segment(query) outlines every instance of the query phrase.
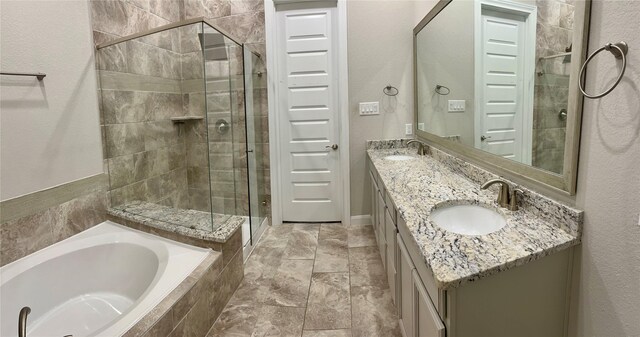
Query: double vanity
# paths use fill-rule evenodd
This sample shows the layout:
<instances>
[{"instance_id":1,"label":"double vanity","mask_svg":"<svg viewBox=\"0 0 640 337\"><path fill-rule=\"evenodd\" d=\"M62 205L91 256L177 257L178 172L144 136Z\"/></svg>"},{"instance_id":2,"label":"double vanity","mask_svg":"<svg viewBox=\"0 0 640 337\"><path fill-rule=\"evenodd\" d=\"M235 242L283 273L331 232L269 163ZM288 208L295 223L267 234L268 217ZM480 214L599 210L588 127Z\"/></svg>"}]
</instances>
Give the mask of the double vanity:
<instances>
[{"instance_id":1,"label":"double vanity","mask_svg":"<svg viewBox=\"0 0 640 337\"><path fill-rule=\"evenodd\" d=\"M580 243L582 212L504 180L486 171L432 147L407 147L407 141L369 141L367 153L371 192L372 220L381 257L386 271L393 300L398 312L401 330L405 337L432 336L450 337L483 336L565 336L567 332L568 310L573 246Z\"/></svg>"},{"instance_id":2,"label":"double vanity","mask_svg":"<svg viewBox=\"0 0 640 337\"><path fill-rule=\"evenodd\" d=\"M567 335L573 254L575 247L580 243L583 212L547 197L552 196L571 204L576 193L582 100L578 87L580 68L586 57L590 1L567 2L561 1L528 2L507 0L439 0L413 30L414 110L415 140L370 141L367 148L371 195L372 223L404 337L442 336L453 337L550 337ZM558 19L557 11L548 11L550 5L563 6L563 19Z\"/></svg>"}]
</instances>

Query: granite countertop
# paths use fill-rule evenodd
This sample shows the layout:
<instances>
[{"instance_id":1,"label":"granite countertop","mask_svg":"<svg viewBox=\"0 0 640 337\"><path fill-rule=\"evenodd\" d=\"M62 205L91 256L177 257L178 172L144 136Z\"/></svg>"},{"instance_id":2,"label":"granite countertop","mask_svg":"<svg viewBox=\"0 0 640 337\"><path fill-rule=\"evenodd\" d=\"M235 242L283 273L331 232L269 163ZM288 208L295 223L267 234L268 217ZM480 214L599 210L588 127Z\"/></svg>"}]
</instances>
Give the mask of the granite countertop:
<instances>
[{"instance_id":1,"label":"granite countertop","mask_svg":"<svg viewBox=\"0 0 640 337\"><path fill-rule=\"evenodd\" d=\"M580 242L580 232L567 230L563 221L568 218L566 214L560 214L564 208L571 216L582 221L582 212L569 207L544 210L551 203L547 200L533 207L521 207L517 212L499 208L495 201L497 194L493 189L481 190L479 184L456 172L449 166L431 156L417 156L415 149L399 148L371 148L366 151L387 191L397 208L399 216L403 218L413 239L420 249L427 265L431 270L438 287L444 289L454 287L512 268L565 249ZM449 232L435 225L429 218L432 209L443 202L457 203L468 200L495 209L506 217L507 225L497 232L479 236L468 236ZM393 154L410 155L415 159L403 161L392 161L383 158ZM546 218L540 216L539 211L547 213Z\"/></svg>"},{"instance_id":2,"label":"granite countertop","mask_svg":"<svg viewBox=\"0 0 640 337\"><path fill-rule=\"evenodd\" d=\"M189 209L180 209L147 202L138 201L114 207L107 210L108 214L145 225L156 228L199 239L221 243L225 243L241 226L246 220L240 216L219 214Z\"/></svg>"}]
</instances>

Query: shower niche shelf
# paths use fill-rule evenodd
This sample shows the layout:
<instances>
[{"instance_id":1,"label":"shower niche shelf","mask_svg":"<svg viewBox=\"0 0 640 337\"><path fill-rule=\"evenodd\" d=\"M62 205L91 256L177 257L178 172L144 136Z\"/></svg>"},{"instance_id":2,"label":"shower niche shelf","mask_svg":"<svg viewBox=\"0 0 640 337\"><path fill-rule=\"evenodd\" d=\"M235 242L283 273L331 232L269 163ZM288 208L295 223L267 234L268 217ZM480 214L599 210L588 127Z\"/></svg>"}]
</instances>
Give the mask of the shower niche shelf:
<instances>
[{"instance_id":1,"label":"shower niche shelf","mask_svg":"<svg viewBox=\"0 0 640 337\"><path fill-rule=\"evenodd\" d=\"M174 123L184 123L190 121L204 120L204 117L198 116L180 116L178 117L171 117L170 120Z\"/></svg>"}]
</instances>

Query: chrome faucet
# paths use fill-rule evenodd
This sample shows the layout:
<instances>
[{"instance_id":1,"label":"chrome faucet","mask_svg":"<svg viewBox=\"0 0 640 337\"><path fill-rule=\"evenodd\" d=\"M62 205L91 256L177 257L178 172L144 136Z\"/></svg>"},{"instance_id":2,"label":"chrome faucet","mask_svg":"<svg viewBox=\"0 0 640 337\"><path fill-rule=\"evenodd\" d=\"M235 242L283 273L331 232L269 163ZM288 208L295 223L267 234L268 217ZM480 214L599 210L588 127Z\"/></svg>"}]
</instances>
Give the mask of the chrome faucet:
<instances>
[{"instance_id":1,"label":"chrome faucet","mask_svg":"<svg viewBox=\"0 0 640 337\"><path fill-rule=\"evenodd\" d=\"M502 207L514 211L518 210L518 193L522 194L523 191L512 186L507 182L499 178L490 180L482 184L481 189L485 190L491 186L498 183L502 185L498 193L497 199L496 201L500 207Z\"/></svg>"},{"instance_id":2,"label":"chrome faucet","mask_svg":"<svg viewBox=\"0 0 640 337\"><path fill-rule=\"evenodd\" d=\"M425 144L422 142L418 140L414 139L407 141L407 146L411 145L409 144L417 143L418 145L418 150L417 154L420 155L426 155Z\"/></svg>"},{"instance_id":3,"label":"chrome faucet","mask_svg":"<svg viewBox=\"0 0 640 337\"><path fill-rule=\"evenodd\" d=\"M18 329L18 337L26 337L27 335L26 327L27 325L27 316L30 314L31 310L28 306L26 306L21 309L19 314Z\"/></svg>"}]
</instances>

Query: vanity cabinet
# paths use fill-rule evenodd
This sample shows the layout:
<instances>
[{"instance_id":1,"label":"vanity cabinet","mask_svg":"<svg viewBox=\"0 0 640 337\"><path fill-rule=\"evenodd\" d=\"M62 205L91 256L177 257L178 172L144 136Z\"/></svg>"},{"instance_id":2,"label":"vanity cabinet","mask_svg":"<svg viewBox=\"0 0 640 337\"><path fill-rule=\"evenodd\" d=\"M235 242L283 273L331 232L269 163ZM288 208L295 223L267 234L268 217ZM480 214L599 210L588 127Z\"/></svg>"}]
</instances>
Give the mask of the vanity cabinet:
<instances>
[{"instance_id":1,"label":"vanity cabinet","mask_svg":"<svg viewBox=\"0 0 640 337\"><path fill-rule=\"evenodd\" d=\"M387 276L392 298L397 310L400 328L404 337L474 337L479 336L506 337L515 336L530 337L547 336L551 337L567 335L568 292L573 248L566 249L510 269L470 282L444 289L438 287L432 272L425 261L420 248L386 190L382 179L372 170L370 174L372 193L371 201L372 219L381 256Z\"/></svg>"},{"instance_id":2,"label":"vanity cabinet","mask_svg":"<svg viewBox=\"0 0 640 337\"><path fill-rule=\"evenodd\" d=\"M392 300L395 304L397 300L396 281L397 283L397 251L396 236L397 232L396 219L396 210L389 196L377 181L375 172L370 169L369 176L371 183L372 194L371 203L372 215L371 215L373 227L382 261L383 266L387 275L387 278L390 289Z\"/></svg>"}]
</instances>

